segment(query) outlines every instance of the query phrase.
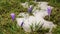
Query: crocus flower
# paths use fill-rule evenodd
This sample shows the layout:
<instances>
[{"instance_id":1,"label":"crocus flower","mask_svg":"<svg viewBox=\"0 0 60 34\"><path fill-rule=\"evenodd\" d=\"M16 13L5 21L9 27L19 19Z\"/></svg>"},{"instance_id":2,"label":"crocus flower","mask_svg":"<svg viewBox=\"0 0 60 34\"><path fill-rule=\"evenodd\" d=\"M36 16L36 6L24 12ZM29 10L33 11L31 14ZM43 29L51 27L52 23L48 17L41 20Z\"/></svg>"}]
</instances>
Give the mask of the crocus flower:
<instances>
[{"instance_id":1,"label":"crocus flower","mask_svg":"<svg viewBox=\"0 0 60 34\"><path fill-rule=\"evenodd\" d=\"M23 26L24 22L22 22L21 24L21 28Z\"/></svg>"},{"instance_id":2,"label":"crocus flower","mask_svg":"<svg viewBox=\"0 0 60 34\"><path fill-rule=\"evenodd\" d=\"M13 21L14 21L15 17L15 15L16 14L12 13L10 14Z\"/></svg>"},{"instance_id":3,"label":"crocus flower","mask_svg":"<svg viewBox=\"0 0 60 34\"><path fill-rule=\"evenodd\" d=\"M48 13L49 17L51 13L51 7L48 7L47 9Z\"/></svg>"},{"instance_id":4,"label":"crocus flower","mask_svg":"<svg viewBox=\"0 0 60 34\"><path fill-rule=\"evenodd\" d=\"M48 13L49 19L50 20L51 9L50 5L47 9Z\"/></svg>"},{"instance_id":5,"label":"crocus flower","mask_svg":"<svg viewBox=\"0 0 60 34\"><path fill-rule=\"evenodd\" d=\"M28 9L28 13L32 13L32 8L33 10L32 4Z\"/></svg>"}]
</instances>

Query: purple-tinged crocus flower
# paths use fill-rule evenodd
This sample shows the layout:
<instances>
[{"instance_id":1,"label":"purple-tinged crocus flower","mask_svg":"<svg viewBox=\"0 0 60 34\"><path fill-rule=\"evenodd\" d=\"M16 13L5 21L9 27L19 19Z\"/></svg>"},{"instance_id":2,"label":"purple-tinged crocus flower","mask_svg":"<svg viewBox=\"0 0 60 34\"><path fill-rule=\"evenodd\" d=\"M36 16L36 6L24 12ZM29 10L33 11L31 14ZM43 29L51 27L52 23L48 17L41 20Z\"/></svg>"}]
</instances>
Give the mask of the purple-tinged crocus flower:
<instances>
[{"instance_id":1,"label":"purple-tinged crocus flower","mask_svg":"<svg viewBox=\"0 0 60 34\"><path fill-rule=\"evenodd\" d=\"M16 14L12 13L10 14L13 21L14 21L15 17L15 15Z\"/></svg>"},{"instance_id":2,"label":"purple-tinged crocus flower","mask_svg":"<svg viewBox=\"0 0 60 34\"><path fill-rule=\"evenodd\" d=\"M31 5L28 9L28 13L32 13L33 6Z\"/></svg>"},{"instance_id":3,"label":"purple-tinged crocus flower","mask_svg":"<svg viewBox=\"0 0 60 34\"><path fill-rule=\"evenodd\" d=\"M24 22L22 22L21 24L21 28L23 26Z\"/></svg>"},{"instance_id":4,"label":"purple-tinged crocus flower","mask_svg":"<svg viewBox=\"0 0 60 34\"><path fill-rule=\"evenodd\" d=\"M47 9L48 14L49 18L50 21L50 19L51 9L50 5Z\"/></svg>"},{"instance_id":5,"label":"purple-tinged crocus flower","mask_svg":"<svg viewBox=\"0 0 60 34\"><path fill-rule=\"evenodd\" d=\"M51 9L50 5L47 9L47 10L49 17L51 13Z\"/></svg>"}]
</instances>

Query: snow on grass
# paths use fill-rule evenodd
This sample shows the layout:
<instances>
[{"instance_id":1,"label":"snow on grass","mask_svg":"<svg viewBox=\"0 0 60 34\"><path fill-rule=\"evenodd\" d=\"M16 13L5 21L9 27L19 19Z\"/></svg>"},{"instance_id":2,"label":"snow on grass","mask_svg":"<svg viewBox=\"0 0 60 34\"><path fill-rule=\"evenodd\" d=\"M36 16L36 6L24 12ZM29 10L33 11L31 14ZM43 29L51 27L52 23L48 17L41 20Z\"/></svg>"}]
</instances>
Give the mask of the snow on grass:
<instances>
[{"instance_id":1,"label":"snow on grass","mask_svg":"<svg viewBox=\"0 0 60 34\"><path fill-rule=\"evenodd\" d=\"M40 26L41 24L42 26L42 28L48 29L46 28L50 28L49 32L53 31L52 30L53 27L54 29L55 25L54 26L53 22L47 21L43 18L48 15L47 11L48 3L46 2L38 2L38 5L37 6L35 6L34 7L32 11L33 16L32 14L30 17L28 13L20 13L19 16L23 16L23 18L16 18L17 22L18 25L21 26L21 23L24 22L23 26L22 26L25 31L27 32L31 32L30 25L32 25L33 22L33 27L34 27L36 26L34 24L36 23L37 25L40 21ZM23 4L24 7L28 7L28 3L24 3L26 4ZM37 7L38 6L38 8L41 8L40 10L35 8L37 8ZM51 7L50 5L51 9L53 8ZM42 24L43 24L44 25L42 25ZM35 29L36 28L34 28L34 29Z\"/></svg>"}]
</instances>

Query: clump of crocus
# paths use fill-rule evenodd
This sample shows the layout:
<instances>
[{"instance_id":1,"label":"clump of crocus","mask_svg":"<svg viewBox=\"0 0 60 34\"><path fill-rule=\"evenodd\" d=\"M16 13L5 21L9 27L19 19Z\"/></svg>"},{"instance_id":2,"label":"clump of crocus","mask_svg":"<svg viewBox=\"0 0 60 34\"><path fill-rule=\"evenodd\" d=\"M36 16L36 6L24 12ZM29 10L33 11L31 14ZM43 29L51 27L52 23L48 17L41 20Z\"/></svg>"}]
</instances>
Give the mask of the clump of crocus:
<instances>
[{"instance_id":1,"label":"clump of crocus","mask_svg":"<svg viewBox=\"0 0 60 34\"><path fill-rule=\"evenodd\" d=\"M14 21L15 17L15 15L16 14L12 13L10 14L13 21Z\"/></svg>"},{"instance_id":2,"label":"clump of crocus","mask_svg":"<svg viewBox=\"0 0 60 34\"><path fill-rule=\"evenodd\" d=\"M48 14L49 18L50 21L50 19L51 9L50 5L47 9Z\"/></svg>"},{"instance_id":3,"label":"clump of crocus","mask_svg":"<svg viewBox=\"0 0 60 34\"><path fill-rule=\"evenodd\" d=\"M30 13L31 15L33 8L33 6L31 4L30 7L28 9L28 13Z\"/></svg>"}]
</instances>

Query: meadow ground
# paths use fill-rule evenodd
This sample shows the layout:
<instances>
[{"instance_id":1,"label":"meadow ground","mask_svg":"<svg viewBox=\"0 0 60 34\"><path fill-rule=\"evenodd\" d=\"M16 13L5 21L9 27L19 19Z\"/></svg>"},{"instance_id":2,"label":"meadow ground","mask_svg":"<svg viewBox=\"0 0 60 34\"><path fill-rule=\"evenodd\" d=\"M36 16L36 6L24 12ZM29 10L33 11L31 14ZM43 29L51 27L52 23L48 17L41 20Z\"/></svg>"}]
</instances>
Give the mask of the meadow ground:
<instances>
[{"instance_id":1,"label":"meadow ground","mask_svg":"<svg viewBox=\"0 0 60 34\"><path fill-rule=\"evenodd\" d=\"M30 3L28 4L33 4L35 3L31 2L32 0L31 1L25 0L0 0L0 34L26 34L24 30L19 26L17 24L16 20L12 21L10 14L13 13L15 13L16 17L14 18L19 17L17 15L21 12L26 12L27 10L27 8L23 8L20 4L21 2L25 2L28 1ZM52 33L55 34L60 34L60 1L59 3L60 0L41 0L44 1L49 2L49 5L53 6L54 8L52 11L51 15L50 20L51 21L55 24L57 24L57 28L55 29L53 29ZM47 31L42 30L41 32L34 32L34 34L43 34ZM46 16L45 19L48 20L49 20L48 16ZM26 33L28 34L32 34L32 32L30 33Z\"/></svg>"}]
</instances>

